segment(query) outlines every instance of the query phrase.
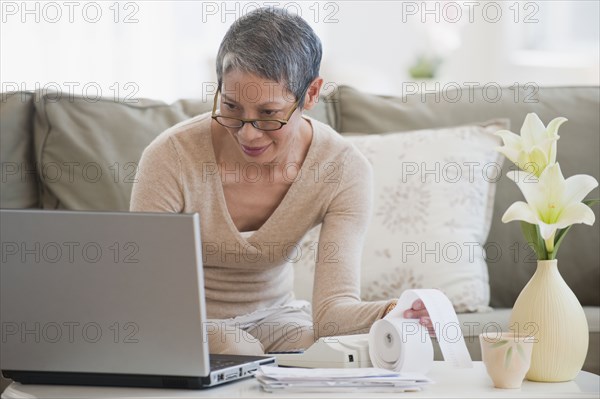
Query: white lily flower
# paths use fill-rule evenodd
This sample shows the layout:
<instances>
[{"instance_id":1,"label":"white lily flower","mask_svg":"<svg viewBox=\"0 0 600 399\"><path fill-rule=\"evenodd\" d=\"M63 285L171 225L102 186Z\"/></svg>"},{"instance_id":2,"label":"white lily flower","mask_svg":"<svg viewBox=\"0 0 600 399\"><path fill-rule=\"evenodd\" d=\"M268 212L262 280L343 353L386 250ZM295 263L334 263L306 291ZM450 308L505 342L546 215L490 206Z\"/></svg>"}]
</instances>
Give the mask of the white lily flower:
<instances>
[{"instance_id":1,"label":"white lily flower","mask_svg":"<svg viewBox=\"0 0 600 399\"><path fill-rule=\"evenodd\" d=\"M527 202L519 201L514 203L507 209L502 218L504 223L516 220L521 220L539 226L541 236L552 246L556 229L562 229L576 223L582 223L593 226L595 216L591 208L581 201L598 185L598 181L593 177L588 175L575 175L565 180L558 163L554 163L546 168L537 179L529 173L521 171L511 171L507 174L509 178L517 183Z\"/></svg>"},{"instance_id":2,"label":"white lily flower","mask_svg":"<svg viewBox=\"0 0 600 399\"><path fill-rule=\"evenodd\" d=\"M521 169L530 171L539 177L546 167L556 162L556 143L559 138L558 131L561 124L568 120L563 117L558 117L553 119L546 128L536 113L528 113L520 130L520 136L508 130L501 130L495 133L502 138L504 145L496 149L503 154Z\"/></svg>"}]
</instances>

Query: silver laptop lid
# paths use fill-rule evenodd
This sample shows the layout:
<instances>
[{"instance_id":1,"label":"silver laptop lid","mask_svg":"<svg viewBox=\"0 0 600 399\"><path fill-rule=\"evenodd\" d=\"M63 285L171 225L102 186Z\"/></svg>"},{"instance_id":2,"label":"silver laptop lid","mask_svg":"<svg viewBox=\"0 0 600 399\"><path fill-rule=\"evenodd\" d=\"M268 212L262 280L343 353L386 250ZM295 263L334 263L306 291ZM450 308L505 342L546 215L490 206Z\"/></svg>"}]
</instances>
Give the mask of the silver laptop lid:
<instances>
[{"instance_id":1,"label":"silver laptop lid","mask_svg":"<svg viewBox=\"0 0 600 399\"><path fill-rule=\"evenodd\" d=\"M1 341L0 368L14 370L58 371L193 376L209 375L208 346L203 322L206 318L198 215L154 213L44 211L39 210L0 210L1 237L0 302Z\"/></svg>"}]
</instances>

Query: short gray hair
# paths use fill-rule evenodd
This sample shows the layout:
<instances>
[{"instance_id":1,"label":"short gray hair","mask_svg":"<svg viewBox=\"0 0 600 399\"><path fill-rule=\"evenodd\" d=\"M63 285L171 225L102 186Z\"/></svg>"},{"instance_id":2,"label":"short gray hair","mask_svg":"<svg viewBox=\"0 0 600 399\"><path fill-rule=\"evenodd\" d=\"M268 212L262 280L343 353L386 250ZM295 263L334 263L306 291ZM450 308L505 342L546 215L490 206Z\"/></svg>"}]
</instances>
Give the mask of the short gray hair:
<instances>
[{"instance_id":1,"label":"short gray hair","mask_svg":"<svg viewBox=\"0 0 600 399\"><path fill-rule=\"evenodd\" d=\"M300 16L292 14L282 9L264 7L251 12L235 21L222 40L217 57L216 65L219 88L224 74L235 69L254 74L261 77L284 85L289 92L293 94L302 107L305 93L312 81L319 76L319 71L322 55L322 48L321 41L310 26Z\"/></svg>"}]
</instances>

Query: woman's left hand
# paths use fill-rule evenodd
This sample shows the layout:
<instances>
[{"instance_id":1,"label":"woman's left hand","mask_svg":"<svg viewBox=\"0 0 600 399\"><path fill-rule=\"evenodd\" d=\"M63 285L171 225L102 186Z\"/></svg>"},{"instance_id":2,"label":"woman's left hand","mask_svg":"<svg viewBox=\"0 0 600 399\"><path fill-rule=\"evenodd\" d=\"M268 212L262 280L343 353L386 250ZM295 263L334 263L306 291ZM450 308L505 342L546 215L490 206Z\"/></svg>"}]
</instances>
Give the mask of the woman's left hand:
<instances>
[{"instance_id":1,"label":"woman's left hand","mask_svg":"<svg viewBox=\"0 0 600 399\"><path fill-rule=\"evenodd\" d=\"M418 299L413 302L412 307L404 312L404 318L414 318L419 319L419 323L427 328L430 336L435 337L435 333L431 319L427 310L422 300Z\"/></svg>"}]
</instances>

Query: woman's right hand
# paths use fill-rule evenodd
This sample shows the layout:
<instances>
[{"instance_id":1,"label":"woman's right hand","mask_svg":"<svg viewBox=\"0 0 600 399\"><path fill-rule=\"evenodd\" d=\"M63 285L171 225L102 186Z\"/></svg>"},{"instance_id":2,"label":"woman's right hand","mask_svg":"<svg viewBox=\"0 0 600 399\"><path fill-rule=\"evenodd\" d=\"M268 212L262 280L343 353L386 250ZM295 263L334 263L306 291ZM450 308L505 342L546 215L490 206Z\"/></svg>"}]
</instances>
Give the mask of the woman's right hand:
<instances>
[{"instance_id":1,"label":"woman's right hand","mask_svg":"<svg viewBox=\"0 0 600 399\"><path fill-rule=\"evenodd\" d=\"M431 319L427 310L422 300L418 299L413 302L413 303L411 308L404 311L404 318L414 318L419 319L419 323L427 328L429 333L431 337L435 337L435 333Z\"/></svg>"}]
</instances>

